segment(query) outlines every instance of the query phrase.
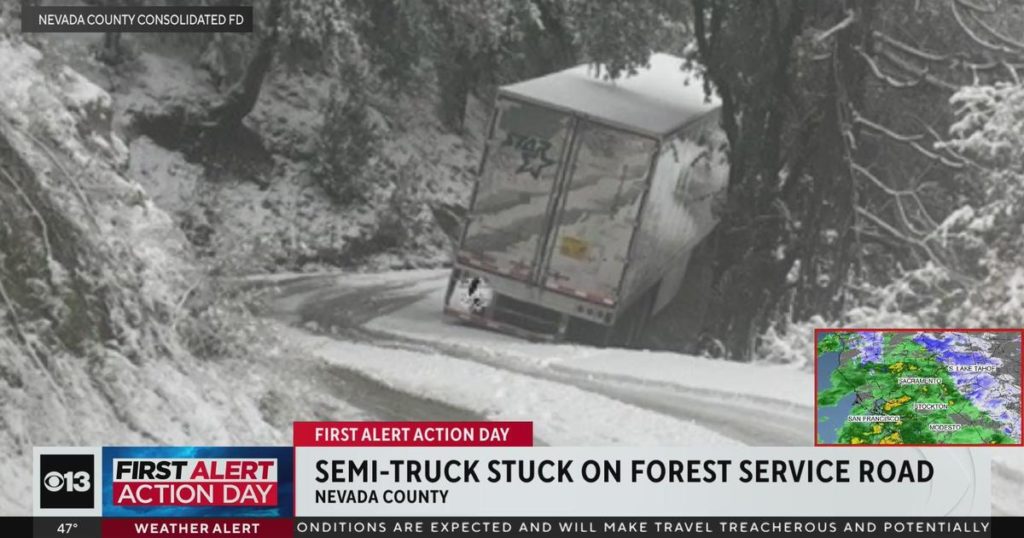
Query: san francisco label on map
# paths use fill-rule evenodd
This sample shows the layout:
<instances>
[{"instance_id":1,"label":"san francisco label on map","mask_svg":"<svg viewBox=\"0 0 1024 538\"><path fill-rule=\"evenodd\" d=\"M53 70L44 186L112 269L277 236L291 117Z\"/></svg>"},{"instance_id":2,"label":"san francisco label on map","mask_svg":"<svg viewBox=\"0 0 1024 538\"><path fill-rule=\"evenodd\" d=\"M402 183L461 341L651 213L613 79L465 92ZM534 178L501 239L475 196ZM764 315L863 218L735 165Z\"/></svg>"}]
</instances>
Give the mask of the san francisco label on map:
<instances>
[{"instance_id":1,"label":"san francisco label on map","mask_svg":"<svg viewBox=\"0 0 1024 538\"><path fill-rule=\"evenodd\" d=\"M991 330L824 329L816 331L816 380L817 444L918 445L1021 445L1021 330Z\"/></svg>"}]
</instances>

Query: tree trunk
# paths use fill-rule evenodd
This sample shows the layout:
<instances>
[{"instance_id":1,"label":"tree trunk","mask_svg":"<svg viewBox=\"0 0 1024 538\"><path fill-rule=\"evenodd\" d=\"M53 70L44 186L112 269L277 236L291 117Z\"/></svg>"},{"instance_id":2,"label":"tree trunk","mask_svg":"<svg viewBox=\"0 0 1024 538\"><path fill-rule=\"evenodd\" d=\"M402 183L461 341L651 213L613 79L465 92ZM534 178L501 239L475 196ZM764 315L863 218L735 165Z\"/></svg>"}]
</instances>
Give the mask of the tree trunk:
<instances>
[{"instance_id":1,"label":"tree trunk","mask_svg":"<svg viewBox=\"0 0 1024 538\"><path fill-rule=\"evenodd\" d=\"M464 126L465 111L470 93L475 85L475 71L472 66L472 60L464 50L460 49L455 51L451 58L444 60L438 69L438 80L440 95L439 111L443 125L455 132L461 132Z\"/></svg>"},{"instance_id":2,"label":"tree trunk","mask_svg":"<svg viewBox=\"0 0 1024 538\"><path fill-rule=\"evenodd\" d=\"M262 25L267 29L267 34L262 37L241 78L228 92L222 101L211 110L208 117L208 123L212 125L212 130L221 134L230 132L241 125L242 120L253 110L260 94L263 82L273 62L279 39L277 24L283 10L283 0L268 0L268 9Z\"/></svg>"},{"instance_id":3,"label":"tree trunk","mask_svg":"<svg viewBox=\"0 0 1024 538\"><path fill-rule=\"evenodd\" d=\"M862 70L850 68L854 49L868 36L863 14L830 41L833 57L820 67L797 62L812 62L795 48L808 45L802 41L807 26L829 28L845 18L849 9L870 11L870 4L834 0L820 4L798 0L775 0L760 2L694 0L695 28L699 54L723 102L722 122L730 143L730 181L726 214L718 229L714 265L713 299L703 325L705 338L717 343L732 360L751 360L758 335L774 323L835 312L842 306L839 293L848 273L850 232L854 198L846 140L851 99L859 102L863 79Z\"/></svg>"},{"instance_id":4,"label":"tree trunk","mask_svg":"<svg viewBox=\"0 0 1024 538\"><path fill-rule=\"evenodd\" d=\"M788 223L778 206L779 173L783 164L781 151L783 128L786 124L791 80L792 45L803 29L804 5L798 1L773 0L769 2L706 3L698 0L694 4L698 46L709 76L719 91L723 102L723 125L730 142L730 181L726 214L717 231L714 294L703 329L735 360L746 360L751 357L756 334L762 328L772 307L772 298L780 295L785 282L785 267L776 254L778 247L788 242Z\"/></svg>"},{"instance_id":5,"label":"tree trunk","mask_svg":"<svg viewBox=\"0 0 1024 538\"><path fill-rule=\"evenodd\" d=\"M106 32L104 35L104 44L98 56L101 61L109 65L116 65L122 60L120 43L121 33L117 32Z\"/></svg>"},{"instance_id":6,"label":"tree trunk","mask_svg":"<svg viewBox=\"0 0 1024 538\"><path fill-rule=\"evenodd\" d=\"M853 260L854 220L856 201L855 177L852 168L855 150L849 141L856 138L856 127L852 121L852 110L864 110L866 66L855 50L871 50L872 23L875 1L844 0L836 18L850 12L856 21L835 35L825 81L825 91L817 108L821 111L821 122L811 143L806 144L804 152L810 156L807 163L808 174L814 179L804 189L792 187L783 193L790 207L801 207L806 219L798 240L800 249L795 253L802 269L792 288L805 291L794 294L791 316L796 320L805 320L816 314L833 319L840 315L844 304L843 285L847 282Z\"/></svg>"}]
</instances>

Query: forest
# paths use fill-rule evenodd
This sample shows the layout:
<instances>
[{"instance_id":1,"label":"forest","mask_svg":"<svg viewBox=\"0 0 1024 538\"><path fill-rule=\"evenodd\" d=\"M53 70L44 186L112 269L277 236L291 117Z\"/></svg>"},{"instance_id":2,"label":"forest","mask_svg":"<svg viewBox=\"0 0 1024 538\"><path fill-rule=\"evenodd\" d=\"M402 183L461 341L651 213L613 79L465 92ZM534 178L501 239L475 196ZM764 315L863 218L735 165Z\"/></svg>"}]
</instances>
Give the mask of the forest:
<instances>
[{"instance_id":1,"label":"forest","mask_svg":"<svg viewBox=\"0 0 1024 538\"><path fill-rule=\"evenodd\" d=\"M488 107L496 87L585 62L605 64L612 78L643 65L652 51L685 56L704 77L705 89L722 99L722 127L729 138L730 184L724 219L703 250L712 281L695 341L678 344L683 350L742 360L767 357L785 361L790 342L816 325L1007 326L1018 324L1024 281L1020 263L1022 154L1024 5L1016 0L923 0L888 2L865 0L637 0L465 0L257 0L258 25L254 34L194 34L130 40L112 32L89 44L90 60L109 77L128 78L148 47L175 47L184 61L208 81L210 92L190 97L150 95L158 104L127 111L125 129L187 156L207 183L230 172L265 189L275 181L279 156L299 164L331 211L347 212L368 206L376 213L373 236L300 254L288 249L264 264L263 270L309 262L342 267L379 250L422 251L428 234L436 263L445 245L430 228L455 229L466 201L463 194L439 201L421 195L422 170L415 161L399 162L384 150L409 118L392 112L409 101L442 132L466 140L467 163L473 162L480 125L467 126L467 119ZM304 102L311 120L293 129L301 134L272 132L254 116L261 102L275 99L264 86L273 78L318 80L318 94ZM201 252L217 233L208 216L183 210L175 216L191 243ZM460 182L472 181L469 173L459 170ZM89 5L121 4L94 0Z\"/></svg>"},{"instance_id":2,"label":"forest","mask_svg":"<svg viewBox=\"0 0 1024 538\"><path fill-rule=\"evenodd\" d=\"M396 165L382 150L389 136L387 107L415 98L442 128L455 136L480 136L466 127L472 100L485 110L498 86L585 62L606 64L612 78L644 64L653 50L687 57L723 103L722 126L729 138L731 175L725 218L705 249L713 281L696 341L683 349L741 360L787 352L787 337L814 325L1000 326L1018 324L1024 281L1020 266L1022 141L1021 69L1024 65L1024 5L1014 0L924 0L889 2L866 0L642 0L631 2L568 0L419 0L258 0L256 33L174 36L166 37L216 90L191 101L168 98L167 104L135 110L129 127L187 155L209 179L227 166L217 154L240 151L238 139L252 139L258 155L243 166L254 167L281 152L305 163L310 178L338 212L367 203L377 185L393 186L386 210L399 216L379 225L386 244L402 250L420 230L403 230L423 201L404 184L416 182L416 165ZM262 86L273 76L314 76L325 82L314 113L323 120L303 127L307 140L276 145L250 121L259 101L273 99ZM148 44L110 33L89 48L104 69L126 76ZM454 228L465 200L428 204L435 221ZM192 243L204 248L211 227L186 214L180 220ZM314 255L328 265L346 265L348 257ZM257 184L275 179L243 169Z\"/></svg>"},{"instance_id":3,"label":"forest","mask_svg":"<svg viewBox=\"0 0 1024 538\"><path fill-rule=\"evenodd\" d=\"M366 182L378 181L373 96L388 95L397 101L425 86L436 88L433 113L451 133L464 132L470 97L487 104L496 86L585 62L606 64L612 78L644 64L652 50L683 55L705 76L706 89L723 101L722 126L729 138L731 174L726 216L707 246L712 282L698 342L689 349L740 360L786 351L786 334L803 338L811 325L1006 326L1019 325L1024 278L1020 265L1022 142L1024 130L1020 76L1024 61L1024 4L1011 0L924 0L889 2L866 0L643 0L634 2L533 0L268 2L259 36L208 43L203 53L231 84L192 126L207 135L233 129L252 108L264 76L275 63L324 72L335 82L325 105L314 174L325 192L343 207L362 198ZM118 57L115 37L102 52L111 62Z\"/></svg>"},{"instance_id":4,"label":"forest","mask_svg":"<svg viewBox=\"0 0 1024 538\"><path fill-rule=\"evenodd\" d=\"M19 29L23 6L65 2L0 0L0 476L15 487L0 491L0 515L29 512L33 445L288 444L293 420L533 420L536 437L549 445L798 446L811 441L815 327L1021 327L1024 299L1024 0L81 0L87 6L253 5L256 22L252 33L29 33ZM485 147L487 125L499 87L578 65L601 65L612 80L642 69L655 51L683 58L705 92L721 101L720 126L728 141L729 185L720 221L690 262L701 283L671 303L636 349L538 344L442 321L442 293ZM1005 513L1021 514L1021 460L995 465L993 502Z\"/></svg>"}]
</instances>

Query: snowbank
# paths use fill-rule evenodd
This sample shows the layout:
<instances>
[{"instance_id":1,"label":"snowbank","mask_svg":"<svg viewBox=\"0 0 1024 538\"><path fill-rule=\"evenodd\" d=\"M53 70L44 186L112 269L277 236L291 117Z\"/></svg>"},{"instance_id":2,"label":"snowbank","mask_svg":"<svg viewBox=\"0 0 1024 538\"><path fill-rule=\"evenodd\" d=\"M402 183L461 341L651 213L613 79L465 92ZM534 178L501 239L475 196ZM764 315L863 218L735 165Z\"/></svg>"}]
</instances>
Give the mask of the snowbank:
<instances>
[{"instance_id":1,"label":"snowbank","mask_svg":"<svg viewBox=\"0 0 1024 538\"><path fill-rule=\"evenodd\" d=\"M681 421L569 386L436 354L419 353L335 340L327 337L311 335L298 329L281 328L290 341L303 343L304 349L330 363L357 370L395 389L482 412L492 420L533 420L537 438L550 445L586 446L622 444L636 446L726 446L740 444L693 423Z\"/></svg>"},{"instance_id":2,"label":"snowbank","mask_svg":"<svg viewBox=\"0 0 1024 538\"><path fill-rule=\"evenodd\" d=\"M606 374L659 383L668 383L683 387L728 392L743 396L763 397L800 406L814 407L814 388L812 375L793 367L747 364L689 356L675 353L640 350L607 349L574 345L537 345L510 336L446 321L441 314L445 282L440 278L434 284L430 295L408 307L368 322L367 328L412 338L441 343L456 348L483 350L501 360L514 360L538 368L562 368L597 374Z\"/></svg>"}]
</instances>

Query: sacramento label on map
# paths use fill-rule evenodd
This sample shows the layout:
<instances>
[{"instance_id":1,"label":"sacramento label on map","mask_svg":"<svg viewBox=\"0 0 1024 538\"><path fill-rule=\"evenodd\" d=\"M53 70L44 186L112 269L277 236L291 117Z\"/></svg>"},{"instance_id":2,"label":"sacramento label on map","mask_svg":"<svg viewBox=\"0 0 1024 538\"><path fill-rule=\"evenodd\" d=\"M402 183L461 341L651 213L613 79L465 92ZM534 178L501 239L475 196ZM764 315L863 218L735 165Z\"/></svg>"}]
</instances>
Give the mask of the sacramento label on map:
<instances>
[{"instance_id":1,"label":"sacramento label on map","mask_svg":"<svg viewBox=\"0 0 1024 538\"><path fill-rule=\"evenodd\" d=\"M1021 331L953 331L859 330L816 330L817 444L912 445L1021 445Z\"/></svg>"}]
</instances>

